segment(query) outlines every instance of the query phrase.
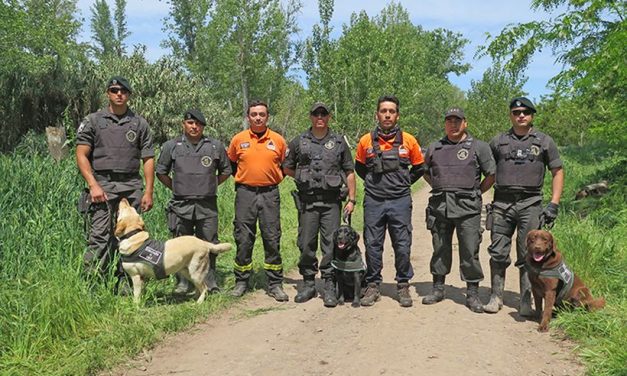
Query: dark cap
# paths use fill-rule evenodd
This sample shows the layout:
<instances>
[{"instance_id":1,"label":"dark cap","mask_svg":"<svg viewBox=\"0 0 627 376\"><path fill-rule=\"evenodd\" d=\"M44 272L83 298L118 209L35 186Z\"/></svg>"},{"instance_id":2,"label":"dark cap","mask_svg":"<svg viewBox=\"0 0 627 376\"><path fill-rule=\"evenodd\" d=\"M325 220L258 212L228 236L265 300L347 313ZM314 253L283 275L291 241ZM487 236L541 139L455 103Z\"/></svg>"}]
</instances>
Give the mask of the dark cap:
<instances>
[{"instance_id":1,"label":"dark cap","mask_svg":"<svg viewBox=\"0 0 627 376\"><path fill-rule=\"evenodd\" d=\"M465 119L465 115L463 109L459 107L453 107L449 109L448 109L445 114L445 118L447 118L451 116L453 116L457 117L461 119Z\"/></svg>"},{"instance_id":2,"label":"dark cap","mask_svg":"<svg viewBox=\"0 0 627 376\"><path fill-rule=\"evenodd\" d=\"M130 92L132 92L132 89L129 83L125 78L118 76L114 76L108 81L107 88L108 89L112 86L117 85L121 86L126 89Z\"/></svg>"},{"instance_id":3,"label":"dark cap","mask_svg":"<svg viewBox=\"0 0 627 376\"><path fill-rule=\"evenodd\" d=\"M200 110L194 109L190 109L185 112L184 116L184 120L194 119L201 123L204 127L206 124L206 120L204 116Z\"/></svg>"},{"instance_id":4,"label":"dark cap","mask_svg":"<svg viewBox=\"0 0 627 376\"><path fill-rule=\"evenodd\" d=\"M511 100L509 107L511 109L517 107L526 107L530 109L535 113L536 111L535 107L532 102L528 98L524 97L518 97Z\"/></svg>"},{"instance_id":5,"label":"dark cap","mask_svg":"<svg viewBox=\"0 0 627 376\"><path fill-rule=\"evenodd\" d=\"M310 110L310 114L316 111L317 109L322 108L329 113L330 113L330 111L328 107L322 102L317 102L313 104Z\"/></svg>"}]
</instances>

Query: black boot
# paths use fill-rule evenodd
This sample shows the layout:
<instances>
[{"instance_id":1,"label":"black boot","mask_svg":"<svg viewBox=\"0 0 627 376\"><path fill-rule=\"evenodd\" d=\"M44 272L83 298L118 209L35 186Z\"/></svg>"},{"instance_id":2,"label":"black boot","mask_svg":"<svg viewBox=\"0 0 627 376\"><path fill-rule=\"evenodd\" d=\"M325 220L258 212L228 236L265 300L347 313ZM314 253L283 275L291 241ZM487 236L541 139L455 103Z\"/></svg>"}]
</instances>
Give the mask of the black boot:
<instances>
[{"instance_id":1,"label":"black boot","mask_svg":"<svg viewBox=\"0 0 627 376\"><path fill-rule=\"evenodd\" d=\"M442 301L444 297L444 289L445 275L433 275L433 285L432 292L428 295L423 298L422 304L428 305L436 303Z\"/></svg>"},{"instance_id":2,"label":"black boot","mask_svg":"<svg viewBox=\"0 0 627 376\"><path fill-rule=\"evenodd\" d=\"M193 287L187 279L178 273L175 274L176 282L176 286L173 292L175 294L180 295L184 295L190 293Z\"/></svg>"},{"instance_id":3,"label":"black boot","mask_svg":"<svg viewBox=\"0 0 627 376\"><path fill-rule=\"evenodd\" d=\"M324 296L323 303L324 301L324 306L329 307L335 307L338 303L335 282L332 278L325 279L324 292Z\"/></svg>"},{"instance_id":4,"label":"black boot","mask_svg":"<svg viewBox=\"0 0 627 376\"><path fill-rule=\"evenodd\" d=\"M534 312L531 305L531 285L528 277L528 273L524 266L519 269L520 277L519 275L520 298L520 303L518 312L520 316L530 317L534 315Z\"/></svg>"},{"instance_id":5,"label":"black boot","mask_svg":"<svg viewBox=\"0 0 627 376\"><path fill-rule=\"evenodd\" d=\"M496 313L502 308L503 304L503 294L505 277L506 273L506 269L502 265L498 265L491 262L491 296L489 302L483 308L485 313Z\"/></svg>"},{"instance_id":6,"label":"black boot","mask_svg":"<svg viewBox=\"0 0 627 376\"><path fill-rule=\"evenodd\" d=\"M472 311L478 313L484 313L483 306L478 295L478 291L479 283L477 282L468 282L467 285L466 303L464 304Z\"/></svg>"},{"instance_id":7,"label":"black boot","mask_svg":"<svg viewBox=\"0 0 627 376\"><path fill-rule=\"evenodd\" d=\"M209 293L213 293L220 292L220 289L217 284L216 277L216 263L217 255L213 254L210 254L210 265L207 274L205 278L205 282L207 289Z\"/></svg>"},{"instance_id":8,"label":"black boot","mask_svg":"<svg viewBox=\"0 0 627 376\"><path fill-rule=\"evenodd\" d=\"M307 301L313 298L318 294L315 288L315 279L307 277L304 280L303 286L299 290L297 294L293 300L297 303L302 303Z\"/></svg>"}]
</instances>

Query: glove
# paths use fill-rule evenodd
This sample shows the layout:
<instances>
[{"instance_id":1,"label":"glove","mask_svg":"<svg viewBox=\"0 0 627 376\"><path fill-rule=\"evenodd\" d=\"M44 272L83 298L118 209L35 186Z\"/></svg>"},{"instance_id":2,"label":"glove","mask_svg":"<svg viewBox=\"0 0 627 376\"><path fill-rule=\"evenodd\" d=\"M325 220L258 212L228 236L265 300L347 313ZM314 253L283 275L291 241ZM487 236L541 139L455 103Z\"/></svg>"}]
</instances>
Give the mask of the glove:
<instances>
[{"instance_id":1,"label":"glove","mask_svg":"<svg viewBox=\"0 0 627 376\"><path fill-rule=\"evenodd\" d=\"M545 225L552 225L556 218L557 218L558 214L559 205L554 203L550 202L545 208L543 212L544 219L545 221Z\"/></svg>"}]
</instances>

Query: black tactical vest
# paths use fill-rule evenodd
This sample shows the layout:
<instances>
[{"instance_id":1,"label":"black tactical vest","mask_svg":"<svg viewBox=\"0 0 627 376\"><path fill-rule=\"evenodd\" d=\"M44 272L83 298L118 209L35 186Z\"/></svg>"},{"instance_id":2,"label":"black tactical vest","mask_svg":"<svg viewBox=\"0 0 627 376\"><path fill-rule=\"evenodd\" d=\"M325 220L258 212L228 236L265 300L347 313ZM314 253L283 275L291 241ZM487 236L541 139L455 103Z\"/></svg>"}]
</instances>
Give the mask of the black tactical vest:
<instances>
[{"instance_id":1,"label":"black tactical vest","mask_svg":"<svg viewBox=\"0 0 627 376\"><path fill-rule=\"evenodd\" d=\"M141 150L138 133L140 118L135 116L129 111L130 115L122 119L117 123L108 118L106 113L101 112L90 115L90 122L94 125L95 132L94 147L92 153L92 166L95 171L112 171L122 173L138 173L140 168Z\"/></svg>"},{"instance_id":2,"label":"black tactical vest","mask_svg":"<svg viewBox=\"0 0 627 376\"><path fill-rule=\"evenodd\" d=\"M536 131L524 140L519 140L506 133L500 135L498 143L498 155L495 156L497 166L496 177L496 184L498 188L521 187L529 190L538 191L542 188L544 180L545 166L543 158L542 140L542 135Z\"/></svg>"},{"instance_id":3,"label":"black tactical vest","mask_svg":"<svg viewBox=\"0 0 627 376\"><path fill-rule=\"evenodd\" d=\"M311 194L322 191L339 193L345 179L345 175L341 168L342 164L341 152L344 141L340 136L330 132L326 142L322 144L314 142L312 133L308 131L300 135L298 163L295 172L295 179L298 190L304 194Z\"/></svg>"},{"instance_id":4,"label":"black tactical vest","mask_svg":"<svg viewBox=\"0 0 627 376\"><path fill-rule=\"evenodd\" d=\"M153 239L147 239L136 251L129 255L120 254L122 262L127 262L131 263L140 262L151 267L155 275L156 279L163 279L167 277L163 263L165 246L164 243Z\"/></svg>"},{"instance_id":5,"label":"black tactical vest","mask_svg":"<svg viewBox=\"0 0 627 376\"><path fill-rule=\"evenodd\" d=\"M456 144L444 144L440 141L438 141L431 156L430 174L431 178L431 185L434 190L459 189L479 189L475 151L475 143L470 135L467 139Z\"/></svg>"},{"instance_id":6,"label":"black tactical vest","mask_svg":"<svg viewBox=\"0 0 627 376\"><path fill-rule=\"evenodd\" d=\"M172 150L173 170L173 192L176 197L183 198L203 198L217 195L217 180L216 171L219 160L219 154L215 143L206 138L203 138L201 147L197 151L190 148L186 148L183 144L184 140L177 142Z\"/></svg>"},{"instance_id":7,"label":"black tactical vest","mask_svg":"<svg viewBox=\"0 0 627 376\"><path fill-rule=\"evenodd\" d=\"M376 129L371 132L371 141L374 152L374 156L366 159L366 166L370 172L377 174L392 172L400 170L406 170L410 164L410 160L404 157L400 157L399 152L399 148L403 143L403 137L402 130L398 128L391 150L381 151L379 141L377 130Z\"/></svg>"}]
</instances>

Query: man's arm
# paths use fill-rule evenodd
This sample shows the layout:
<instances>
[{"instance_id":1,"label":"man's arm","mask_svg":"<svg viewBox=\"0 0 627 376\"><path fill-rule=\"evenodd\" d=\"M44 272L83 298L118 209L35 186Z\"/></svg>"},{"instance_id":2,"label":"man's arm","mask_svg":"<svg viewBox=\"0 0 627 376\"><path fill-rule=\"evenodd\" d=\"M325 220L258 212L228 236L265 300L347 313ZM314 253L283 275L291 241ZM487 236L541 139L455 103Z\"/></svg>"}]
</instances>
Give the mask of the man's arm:
<instances>
[{"instance_id":1,"label":"man's arm","mask_svg":"<svg viewBox=\"0 0 627 376\"><path fill-rule=\"evenodd\" d=\"M480 184L480 189L482 194L489 190L493 185L495 182L495 175L493 174L491 175L485 176L481 183Z\"/></svg>"},{"instance_id":2,"label":"man's arm","mask_svg":"<svg viewBox=\"0 0 627 376\"><path fill-rule=\"evenodd\" d=\"M347 184L348 192L348 200L346 204L344 209L345 213L349 215L353 212L355 207L356 191L356 180L354 171L349 171L346 175Z\"/></svg>"},{"instance_id":3,"label":"man's arm","mask_svg":"<svg viewBox=\"0 0 627 376\"><path fill-rule=\"evenodd\" d=\"M362 163L356 160L355 163L355 171L359 177L363 180L365 180L368 172L368 169L365 164Z\"/></svg>"},{"instance_id":4,"label":"man's arm","mask_svg":"<svg viewBox=\"0 0 627 376\"><path fill-rule=\"evenodd\" d=\"M157 173L156 175L158 180L169 189L172 190L173 188L172 183L172 179L169 175L165 174L161 174Z\"/></svg>"},{"instance_id":5,"label":"man's arm","mask_svg":"<svg viewBox=\"0 0 627 376\"><path fill-rule=\"evenodd\" d=\"M410 176L410 180L411 184L413 184L417 181L423 176L424 172L425 172L424 163L420 163L420 164L412 166L409 172Z\"/></svg>"},{"instance_id":6,"label":"man's arm","mask_svg":"<svg viewBox=\"0 0 627 376\"><path fill-rule=\"evenodd\" d=\"M552 193L551 202L555 204L559 204L564 184L564 172L562 167L551 169L552 177Z\"/></svg>"},{"instance_id":7,"label":"man's arm","mask_svg":"<svg viewBox=\"0 0 627 376\"><path fill-rule=\"evenodd\" d=\"M218 185L219 185L225 182L231 175L230 174L226 175L218 175L217 181L218 179Z\"/></svg>"},{"instance_id":8,"label":"man's arm","mask_svg":"<svg viewBox=\"0 0 627 376\"><path fill-rule=\"evenodd\" d=\"M154 179L155 172L154 157L147 157L143 159L143 167L145 182L145 190L141 202L141 208L143 212L149 211L153 206Z\"/></svg>"},{"instance_id":9,"label":"man's arm","mask_svg":"<svg viewBox=\"0 0 627 376\"><path fill-rule=\"evenodd\" d=\"M105 202L107 201L107 195L97 182L93 174L91 164L89 160L89 156L91 152L91 147L88 145L78 144L76 150L77 165L81 174L89 187L92 202L96 203Z\"/></svg>"}]
</instances>

